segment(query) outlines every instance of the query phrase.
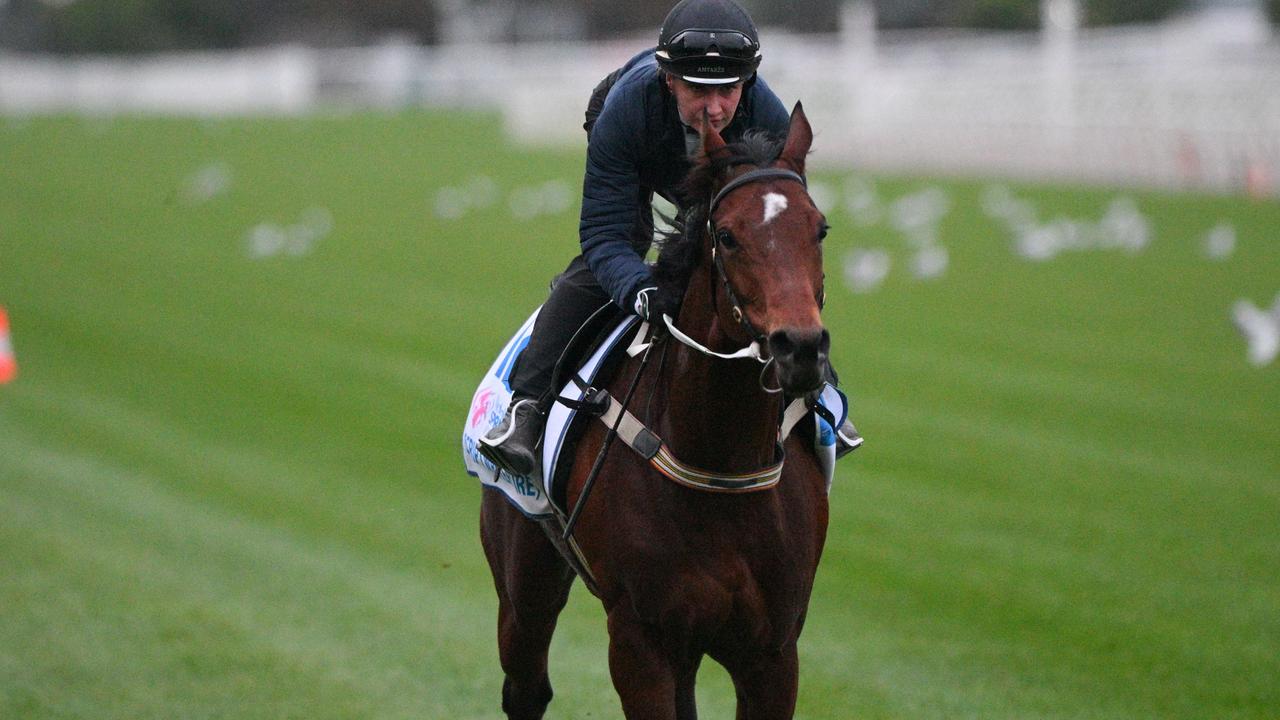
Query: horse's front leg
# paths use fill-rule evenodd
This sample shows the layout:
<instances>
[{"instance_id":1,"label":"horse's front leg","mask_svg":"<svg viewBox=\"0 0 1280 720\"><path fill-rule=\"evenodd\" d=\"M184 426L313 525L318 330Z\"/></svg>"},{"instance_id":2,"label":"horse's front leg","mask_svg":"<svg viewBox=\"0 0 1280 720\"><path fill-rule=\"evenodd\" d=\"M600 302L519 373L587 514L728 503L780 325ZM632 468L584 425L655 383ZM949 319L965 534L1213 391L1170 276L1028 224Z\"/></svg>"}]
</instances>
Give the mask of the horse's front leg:
<instances>
[{"instance_id":1,"label":"horse's front leg","mask_svg":"<svg viewBox=\"0 0 1280 720\"><path fill-rule=\"evenodd\" d=\"M629 603L621 602L609 612L608 625L610 638L609 663L614 686L621 699L624 715L629 720L685 720L693 717L692 698L693 679L697 669L697 661L675 656L665 647L656 628L641 622L635 617ZM681 712L677 711L677 695L683 696Z\"/></svg>"},{"instance_id":2,"label":"horse's front leg","mask_svg":"<svg viewBox=\"0 0 1280 720\"><path fill-rule=\"evenodd\" d=\"M536 522L524 517L495 492L485 491L481 514L482 543L492 571L499 600L498 636L500 661L505 675L502 691L502 708L510 720L540 720L551 698L552 690L547 671L548 650L559 614L566 603L574 575Z\"/></svg>"},{"instance_id":3,"label":"horse's front leg","mask_svg":"<svg viewBox=\"0 0 1280 720\"><path fill-rule=\"evenodd\" d=\"M720 659L730 674L735 686L738 704L736 720L786 720L793 717L796 703L798 686L798 657L795 643L791 643L780 652L755 654L749 657L729 658Z\"/></svg>"},{"instance_id":4,"label":"horse's front leg","mask_svg":"<svg viewBox=\"0 0 1280 720\"><path fill-rule=\"evenodd\" d=\"M676 678L676 694L675 699L677 720L697 720L695 686L701 657L700 655L679 666Z\"/></svg>"}]
</instances>

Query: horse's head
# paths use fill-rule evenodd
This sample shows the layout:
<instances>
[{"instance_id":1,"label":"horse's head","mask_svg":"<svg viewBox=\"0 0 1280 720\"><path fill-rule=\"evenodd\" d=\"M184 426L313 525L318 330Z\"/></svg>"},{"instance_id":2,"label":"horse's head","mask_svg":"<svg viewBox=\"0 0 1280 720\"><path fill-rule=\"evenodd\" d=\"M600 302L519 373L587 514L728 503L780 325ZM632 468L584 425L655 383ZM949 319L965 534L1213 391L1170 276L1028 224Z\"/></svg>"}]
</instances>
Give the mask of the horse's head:
<instances>
[{"instance_id":1,"label":"horse's head","mask_svg":"<svg viewBox=\"0 0 1280 720\"><path fill-rule=\"evenodd\" d=\"M780 152L773 160L746 159L705 123L701 131L701 169L708 174L705 189L710 195L704 259L719 276L715 306L725 327L758 342L775 359L778 382L787 393L797 394L817 389L825 378L830 338L819 316L824 297L822 243L827 227L823 214L816 208L804 185L805 158L812 141L812 130L799 103L792 112L788 134Z\"/></svg>"}]
</instances>

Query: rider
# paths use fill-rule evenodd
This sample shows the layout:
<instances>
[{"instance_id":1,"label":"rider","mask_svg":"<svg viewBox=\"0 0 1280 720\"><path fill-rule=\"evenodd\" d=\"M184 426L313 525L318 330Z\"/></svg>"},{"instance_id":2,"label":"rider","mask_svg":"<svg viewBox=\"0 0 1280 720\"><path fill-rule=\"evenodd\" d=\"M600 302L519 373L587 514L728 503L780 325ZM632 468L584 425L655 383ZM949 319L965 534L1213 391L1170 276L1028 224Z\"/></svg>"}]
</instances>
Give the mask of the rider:
<instances>
[{"instance_id":1,"label":"rider","mask_svg":"<svg viewBox=\"0 0 1280 720\"><path fill-rule=\"evenodd\" d=\"M479 441L479 450L486 458L515 475L530 475L537 464L536 448L553 395L550 378L560 354L580 325L596 310L611 301L647 320L659 320L664 313L675 317L680 299L660 294L643 259L653 240L652 198L655 192L680 207L679 185L690 169L689 156L700 146L696 127L703 116L728 141L738 140L749 129L761 129L783 137L787 132L790 114L756 71L762 57L757 31L748 13L733 0L680 0L663 21L656 49L643 51L607 77L594 89L586 114L588 145L580 224L581 252L553 282L551 292L536 320L530 342L519 357L510 379L513 397L504 420ZM841 455L862 443L851 422L838 431L837 452Z\"/></svg>"}]
</instances>

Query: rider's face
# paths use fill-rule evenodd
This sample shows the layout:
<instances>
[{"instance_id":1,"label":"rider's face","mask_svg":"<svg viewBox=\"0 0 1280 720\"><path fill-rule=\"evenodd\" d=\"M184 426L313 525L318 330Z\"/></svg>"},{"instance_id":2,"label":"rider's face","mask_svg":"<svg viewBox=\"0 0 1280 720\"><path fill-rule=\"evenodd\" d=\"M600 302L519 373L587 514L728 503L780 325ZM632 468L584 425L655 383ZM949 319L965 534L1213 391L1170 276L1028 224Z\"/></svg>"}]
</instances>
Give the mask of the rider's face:
<instances>
[{"instance_id":1,"label":"rider's face","mask_svg":"<svg viewBox=\"0 0 1280 720\"><path fill-rule=\"evenodd\" d=\"M667 75L667 83L676 99L678 112L683 123L694 128L699 127L704 110L712 125L717 132L723 131L733 119L741 96L743 84L739 81L731 84L715 85L694 84L674 76Z\"/></svg>"}]
</instances>

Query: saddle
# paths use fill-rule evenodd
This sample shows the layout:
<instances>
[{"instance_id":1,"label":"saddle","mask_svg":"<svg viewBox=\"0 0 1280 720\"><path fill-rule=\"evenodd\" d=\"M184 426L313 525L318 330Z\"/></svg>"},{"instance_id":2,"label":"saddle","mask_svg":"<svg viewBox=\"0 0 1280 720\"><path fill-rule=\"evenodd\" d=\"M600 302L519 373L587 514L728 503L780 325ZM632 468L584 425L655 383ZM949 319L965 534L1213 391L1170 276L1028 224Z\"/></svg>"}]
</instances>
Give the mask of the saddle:
<instances>
[{"instance_id":1,"label":"saddle","mask_svg":"<svg viewBox=\"0 0 1280 720\"><path fill-rule=\"evenodd\" d=\"M511 399L510 376L519 355L528 344L540 307L533 312L503 348L475 391L462 435L463 460L467 471L485 486L499 491L526 516L539 520L551 518L557 513L545 488L552 488L558 507L563 508L563 482L555 482L559 475L567 475L569 462L560 467L560 457L570 457L591 415L569 408L564 402L577 404L584 398L579 386L606 383L626 356L624 340L633 335L639 318L625 314L610 302L589 318L562 353L553 375L552 387L562 388L548 415L541 444L541 459L535 477L515 476L495 466L479 452L478 441L493 427L501 423ZM584 358L582 363L573 363L572 358Z\"/></svg>"}]
</instances>

